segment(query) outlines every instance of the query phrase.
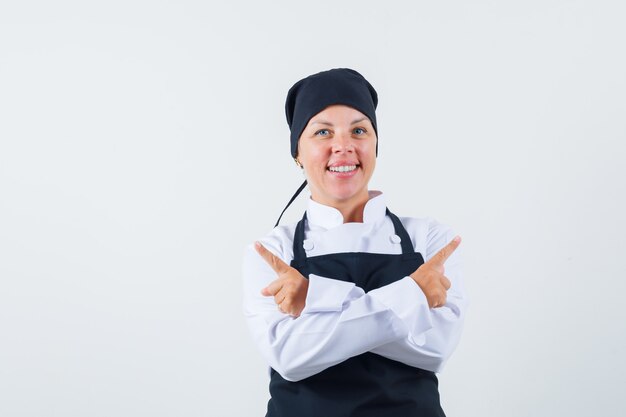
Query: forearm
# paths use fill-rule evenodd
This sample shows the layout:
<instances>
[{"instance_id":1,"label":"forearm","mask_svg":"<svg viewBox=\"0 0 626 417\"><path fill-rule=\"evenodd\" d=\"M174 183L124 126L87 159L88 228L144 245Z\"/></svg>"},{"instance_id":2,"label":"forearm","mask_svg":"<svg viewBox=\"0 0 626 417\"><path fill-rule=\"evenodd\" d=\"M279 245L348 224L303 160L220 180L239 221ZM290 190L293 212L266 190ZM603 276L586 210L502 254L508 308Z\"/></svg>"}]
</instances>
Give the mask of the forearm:
<instances>
[{"instance_id":1,"label":"forearm","mask_svg":"<svg viewBox=\"0 0 626 417\"><path fill-rule=\"evenodd\" d=\"M429 310L433 327L422 334L409 334L404 338L393 341L387 344L376 347L371 352L415 367L436 372L440 372L458 345L462 332L467 304L467 298L448 297L447 305Z\"/></svg>"},{"instance_id":2,"label":"forearm","mask_svg":"<svg viewBox=\"0 0 626 417\"><path fill-rule=\"evenodd\" d=\"M370 351L375 348L406 337L408 333L402 321L398 320L394 313L367 295L363 295L358 298L345 303L341 311L304 312L297 319L278 312L262 314L249 312L246 315L253 339L270 365L286 379L296 381L318 373L351 357Z\"/></svg>"},{"instance_id":3,"label":"forearm","mask_svg":"<svg viewBox=\"0 0 626 417\"><path fill-rule=\"evenodd\" d=\"M446 294L445 304L440 307L428 309L427 314L433 327L423 332L415 331L410 331L407 337L373 349L372 352L402 362L411 366L438 372L441 370L457 346L461 336L464 321L469 302L465 289L462 269L461 252L460 248L453 252L445 263L445 275L449 280L451 285ZM437 224L432 227L427 235L428 241L425 252L426 263L434 257L455 235L454 231L449 228ZM403 316L404 320L408 323L414 318Z\"/></svg>"},{"instance_id":4,"label":"forearm","mask_svg":"<svg viewBox=\"0 0 626 417\"><path fill-rule=\"evenodd\" d=\"M388 306L367 294L353 283L310 275L306 305L299 317L295 318L279 311L274 300L261 294L261 289L270 283L275 274L265 266L262 260L249 249L244 260L244 310L252 336L269 365L290 381L308 377L342 361L398 339L405 338L409 331L406 326Z\"/></svg>"}]
</instances>

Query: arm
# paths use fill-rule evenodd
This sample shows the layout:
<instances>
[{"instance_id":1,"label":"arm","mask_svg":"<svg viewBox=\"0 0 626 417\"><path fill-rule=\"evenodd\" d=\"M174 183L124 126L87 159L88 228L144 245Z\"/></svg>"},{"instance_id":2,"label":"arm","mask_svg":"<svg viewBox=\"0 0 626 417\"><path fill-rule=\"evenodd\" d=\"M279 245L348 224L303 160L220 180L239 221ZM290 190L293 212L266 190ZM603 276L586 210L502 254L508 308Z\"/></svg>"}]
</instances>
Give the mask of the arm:
<instances>
[{"instance_id":1,"label":"arm","mask_svg":"<svg viewBox=\"0 0 626 417\"><path fill-rule=\"evenodd\" d=\"M445 275L450 281L451 285L447 292L446 302L443 306L429 310L432 328L422 333L410 333L404 338L398 339L373 349L372 352L388 358L399 361L408 365L432 371L439 372L458 344L461 334L466 311L468 306L468 300L463 283L461 267L461 255L460 250L456 249L445 262ZM439 224L434 224L428 232L425 261L430 259L448 242L454 237L453 231ZM392 294L382 294L381 303L392 303ZM412 277L406 277L402 280L408 280ZM383 286L382 291L387 291ZM407 291L411 288L407 285Z\"/></svg>"},{"instance_id":2,"label":"arm","mask_svg":"<svg viewBox=\"0 0 626 417\"><path fill-rule=\"evenodd\" d=\"M244 256L243 276L244 282L244 312L253 338L269 365L288 380L294 381L306 378L347 359L408 336L409 331L404 321L399 318L393 310L354 284L311 275L306 301L306 306L299 317L295 318L279 311L274 300L261 294L261 290L276 280L276 273L250 245ZM263 244L275 254L281 252L268 241ZM410 299L411 303L399 310L409 310L416 303ZM420 320L422 328L429 328L431 323Z\"/></svg>"}]
</instances>

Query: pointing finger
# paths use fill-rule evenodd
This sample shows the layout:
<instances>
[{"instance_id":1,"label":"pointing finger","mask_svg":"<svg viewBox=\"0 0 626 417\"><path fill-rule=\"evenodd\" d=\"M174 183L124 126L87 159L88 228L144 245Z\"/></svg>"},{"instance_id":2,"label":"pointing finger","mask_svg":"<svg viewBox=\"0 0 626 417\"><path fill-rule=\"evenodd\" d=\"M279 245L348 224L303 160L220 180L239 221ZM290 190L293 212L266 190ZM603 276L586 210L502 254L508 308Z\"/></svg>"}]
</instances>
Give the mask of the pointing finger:
<instances>
[{"instance_id":1,"label":"pointing finger","mask_svg":"<svg viewBox=\"0 0 626 417\"><path fill-rule=\"evenodd\" d=\"M273 254L267 249L259 242L255 242L254 246L256 250L259 254L270 266L276 273L280 274L286 271L290 267L279 258Z\"/></svg>"},{"instance_id":2,"label":"pointing finger","mask_svg":"<svg viewBox=\"0 0 626 417\"><path fill-rule=\"evenodd\" d=\"M460 236L457 236L451 240L449 243L437 252L428 262L433 263L439 265L443 265L444 263L460 244L461 240Z\"/></svg>"}]
</instances>

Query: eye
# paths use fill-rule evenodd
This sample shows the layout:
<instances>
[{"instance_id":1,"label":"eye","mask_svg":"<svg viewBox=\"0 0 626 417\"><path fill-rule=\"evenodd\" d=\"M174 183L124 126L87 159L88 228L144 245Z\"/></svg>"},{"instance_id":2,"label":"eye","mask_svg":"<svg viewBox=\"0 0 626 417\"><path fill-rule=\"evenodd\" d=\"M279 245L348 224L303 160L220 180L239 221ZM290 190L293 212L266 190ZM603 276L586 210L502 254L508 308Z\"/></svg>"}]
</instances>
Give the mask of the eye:
<instances>
[{"instance_id":1,"label":"eye","mask_svg":"<svg viewBox=\"0 0 626 417\"><path fill-rule=\"evenodd\" d=\"M366 133L366 130L362 128L358 127L359 128L355 128L353 131L355 134L360 135Z\"/></svg>"},{"instance_id":2,"label":"eye","mask_svg":"<svg viewBox=\"0 0 626 417\"><path fill-rule=\"evenodd\" d=\"M322 136L327 136L329 134L329 130L327 129L321 129L315 132L316 137L317 135Z\"/></svg>"}]
</instances>

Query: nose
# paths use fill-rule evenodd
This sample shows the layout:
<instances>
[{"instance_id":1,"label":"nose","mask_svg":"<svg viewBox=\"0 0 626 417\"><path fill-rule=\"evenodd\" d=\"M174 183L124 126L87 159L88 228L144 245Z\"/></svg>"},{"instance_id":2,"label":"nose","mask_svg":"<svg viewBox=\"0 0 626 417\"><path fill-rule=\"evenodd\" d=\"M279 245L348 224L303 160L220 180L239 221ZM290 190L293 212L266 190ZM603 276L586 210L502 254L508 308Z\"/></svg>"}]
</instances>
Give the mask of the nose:
<instances>
[{"instance_id":1,"label":"nose","mask_svg":"<svg viewBox=\"0 0 626 417\"><path fill-rule=\"evenodd\" d=\"M352 152L354 151L354 145L351 138L349 133L344 133L336 135L333 141L333 153Z\"/></svg>"}]
</instances>

